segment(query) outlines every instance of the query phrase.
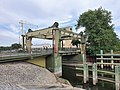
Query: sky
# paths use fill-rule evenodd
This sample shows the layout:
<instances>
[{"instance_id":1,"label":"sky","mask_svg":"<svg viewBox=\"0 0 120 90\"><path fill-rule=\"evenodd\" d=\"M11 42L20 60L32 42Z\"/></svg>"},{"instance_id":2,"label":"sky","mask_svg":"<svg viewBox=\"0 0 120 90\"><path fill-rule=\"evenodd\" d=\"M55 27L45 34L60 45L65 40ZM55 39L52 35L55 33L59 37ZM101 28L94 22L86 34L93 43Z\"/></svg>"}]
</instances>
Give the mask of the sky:
<instances>
[{"instance_id":1,"label":"sky","mask_svg":"<svg viewBox=\"0 0 120 90\"><path fill-rule=\"evenodd\" d=\"M112 22L114 25L115 31L119 38L120 38L120 16L119 12L120 6L120 0L0 0L0 46L8 46L14 43L18 43L21 42L21 37L20 39L21 31L21 27L19 22L22 20L24 21L24 33L26 33L29 28L36 30L42 28L46 28L50 26L55 22L57 21L58 22L60 26L58 27L63 27L70 26L75 27L75 26L80 15L90 9L94 10L100 7L102 7L102 8L112 12ZM41 40L33 39L33 44L45 43L49 43L49 41L45 40ZM80 29L76 32L80 32L81 29Z\"/></svg>"}]
</instances>

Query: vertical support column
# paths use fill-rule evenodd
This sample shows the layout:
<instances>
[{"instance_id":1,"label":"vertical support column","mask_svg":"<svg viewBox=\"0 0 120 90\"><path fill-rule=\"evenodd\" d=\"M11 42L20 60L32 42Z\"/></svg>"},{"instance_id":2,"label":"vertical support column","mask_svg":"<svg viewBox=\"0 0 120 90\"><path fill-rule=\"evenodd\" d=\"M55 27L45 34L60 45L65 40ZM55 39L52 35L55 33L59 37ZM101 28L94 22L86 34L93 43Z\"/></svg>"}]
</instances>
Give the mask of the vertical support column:
<instances>
[{"instance_id":1,"label":"vertical support column","mask_svg":"<svg viewBox=\"0 0 120 90\"><path fill-rule=\"evenodd\" d=\"M25 49L25 35L21 35L22 37L22 48L24 52Z\"/></svg>"},{"instance_id":2,"label":"vertical support column","mask_svg":"<svg viewBox=\"0 0 120 90\"><path fill-rule=\"evenodd\" d=\"M80 48L83 59L83 71L84 79L84 83L87 83L88 79L88 66L86 62L86 39L85 34L84 36L82 31L81 34L81 42L83 43L80 44Z\"/></svg>"},{"instance_id":3,"label":"vertical support column","mask_svg":"<svg viewBox=\"0 0 120 90\"><path fill-rule=\"evenodd\" d=\"M102 59L103 57L103 50L100 50L101 57ZM101 59L101 67L103 70L103 60Z\"/></svg>"},{"instance_id":4,"label":"vertical support column","mask_svg":"<svg viewBox=\"0 0 120 90\"><path fill-rule=\"evenodd\" d=\"M54 59L53 57L54 61L54 68L53 66L54 70L54 73L57 74L62 74L62 59L60 54L59 53L59 45L60 41L58 40L60 40L59 29L57 28L55 29L53 29L54 36L53 34L54 42L54 50L53 55Z\"/></svg>"},{"instance_id":5,"label":"vertical support column","mask_svg":"<svg viewBox=\"0 0 120 90\"><path fill-rule=\"evenodd\" d=\"M113 62L114 64L113 57L113 50L111 50L111 60L112 58L111 63L112 63L111 68L114 69L114 67Z\"/></svg>"},{"instance_id":6,"label":"vertical support column","mask_svg":"<svg viewBox=\"0 0 120 90\"><path fill-rule=\"evenodd\" d=\"M81 54L85 54L85 44L80 44L80 46Z\"/></svg>"},{"instance_id":7,"label":"vertical support column","mask_svg":"<svg viewBox=\"0 0 120 90\"><path fill-rule=\"evenodd\" d=\"M31 41L32 43L32 38L27 38L26 41L26 47L27 51L31 54L32 53L32 49L31 48L32 44Z\"/></svg>"},{"instance_id":8,"label":"vertical support column","mask_svg":"<svg viewBox=\"0 0 120 90\"><path fill-rule=\"evenodd\" d=\"M63 40L61 41L62 47L61 47L63 51Z\"/></svg>"},{"instance_id":9,"label":"vertical support column","mask_svg":"<svg viewBox=\"0 0 120 90\"><path fill-rule=\"evenodd\" d=\"M115 82L116 90L119 90L120 88L120 83L118 82L120 82L119 69L120 66L115 66Z\"/></svg>"},{"instance_id":10,"label":"vertical support column","mask_svg":"<svg viewBox=\"0 0 120 90\"><path fill-rule=\"evenodd\" d=\"M98 83L97 74L97 65L98 64L94 63L92 68L93 74L93 85L96 85L97 81Z\"/></svg>"},{"instance_id":11,"label":"vertical support column","mask_svg":"<svg viewBox=\"0 0 120 90\"><path fill-rule=\"evenodd\" d=\"M62 46L61 34L61 31L59 31L59 41L58 50L61 50Z\"/></svg>"}]
</instances>

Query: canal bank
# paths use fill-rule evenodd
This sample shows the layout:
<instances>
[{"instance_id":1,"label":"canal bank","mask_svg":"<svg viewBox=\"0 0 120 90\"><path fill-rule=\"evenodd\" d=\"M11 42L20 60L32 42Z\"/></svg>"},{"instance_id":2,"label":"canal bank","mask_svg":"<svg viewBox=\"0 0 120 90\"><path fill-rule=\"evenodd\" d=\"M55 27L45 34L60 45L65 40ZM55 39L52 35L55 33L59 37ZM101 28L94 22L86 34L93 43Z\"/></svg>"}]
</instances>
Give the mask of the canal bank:
<instances>
[{"instance_id":1,"label":"canal bank","mask_svg":"<svg viewBox=\"0 0 120 90\"><path fill-rule=\"evenodd\" d=\"M115 90L115 84L113 83L108 82L100 80L98 82L96 86L92 84L94 83L93 82L92 79L89 79L89 82L85 84L84 85L83 78L84 77L76 76L77 71L74 69L76 67L71 67L63 65L63 75L62 73L63 78L67 79L67 81L68 79L70 83L74 86L80 88L82 88L86 90ZM82 71L78 73L84 73Z\"/></svg>"}]
</instances>

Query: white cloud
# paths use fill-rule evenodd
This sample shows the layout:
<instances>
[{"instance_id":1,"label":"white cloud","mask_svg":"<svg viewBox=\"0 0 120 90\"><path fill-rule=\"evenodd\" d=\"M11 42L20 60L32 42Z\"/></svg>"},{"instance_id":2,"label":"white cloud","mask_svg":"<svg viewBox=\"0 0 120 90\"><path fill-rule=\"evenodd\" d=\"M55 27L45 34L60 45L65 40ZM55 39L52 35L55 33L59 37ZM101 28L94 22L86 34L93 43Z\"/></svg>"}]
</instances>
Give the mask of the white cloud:
<instances>
[{"instance_id":1,"label":"white cloud","mask_svg":"<svg viewBox=\"0 0 120 90\"><path fill-rule=\"evenodd\" d=\"M19 41L19 35L9 31L7 31L3 29L4 30L0 30L0 46L3 45L1 46L5 45L9 45L13 43L18 43Z\"/></svg>"},{"instance_id":2,"label":"white cloud","mask_svg":"<svg viewBox=\"0 0 120 90\"><path fill-rule=\"evenodd\" d=\"M1 0L0 3L0 27L1 30L4 35L8 29L10 34L17 35L19 27L18 28L20 19L21 20L24 20L31 23L32 24L39 25L40 29L42 27L48 27L52 25L55 21L57 21L59 22L61 27L63 26L67 26L72 25L73 27L76 23L77 18L78 19L80 14L88 10L89 9L95 9L100 7L101 6L106 9L112 12L113 20L114 25L115 23L115 27L120 25L119 21L120 22L119 18L120 16L119 11L120 5L120 1L108 0L110 1L104 0L67 0ZM6 39L5 35L4 36L0 34L1 39L2 37L1 41L4 42L4 39ZM33 27L29 25L24 25L27 27L24 29L31 27ZM2 30L3 28L1 25L3 26L7 26L7 29L5 27L4 29L6 30ZM11 40L15 41L16 40L12 37L11 36ZM11 30L12 32L11 34L10 32Z\"/></svg>"},{"instance_id":3,"label":"white cloud","mask_svg":"<svg viewBox=\"0 0 120 90\"><path fill-rule=\"evenodd\" d=\"M85 27L79 27L81 28L77 29L76 33L84 32L85 31Z\"/></svg>"}]
</instances>

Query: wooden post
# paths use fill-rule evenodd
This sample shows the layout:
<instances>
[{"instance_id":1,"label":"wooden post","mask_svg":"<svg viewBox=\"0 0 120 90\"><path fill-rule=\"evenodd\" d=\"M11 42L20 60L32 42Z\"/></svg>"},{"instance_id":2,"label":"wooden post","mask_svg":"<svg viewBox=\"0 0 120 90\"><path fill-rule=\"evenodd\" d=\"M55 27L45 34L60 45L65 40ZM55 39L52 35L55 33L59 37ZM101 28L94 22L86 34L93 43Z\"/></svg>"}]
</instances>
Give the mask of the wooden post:
<instances>
[{"instance_id":1,"label":"wooden post","mask_svg":"<svg viewBox=\"0 0 120 90\"><path fill-rule=\"evenodd\" d=\"M88 66L86 62L86 59L85 54L82 54L83 62L83 73L84 83L87 83L88 79Z\"/></svg>"},{"instance_id":2,"label":"wooden post","mask_svg":"<svg viewBox=\"0 0 120 90\"><path fill-rule=\"evenodd\" d=\"M87 76L86 74L87 80L88 82L89 80L89 75L88 64L86 64L86 72Z\"/></svg>"},{"instance_id":3,"label":"wooden post","mask_svg":"<svg viewBox=\"0 0 120 90\"><path fill-rule=\"evenodd\" d=\"M120 81L119 76L119 68L120 66L115 66L115 82L116 90L119 90L120 88L119 81L120 83L119 79Z\"/></svg>"},{"instance_id":4,"label":"wooden post","mask_svg":"<svg viewBox=\"0 0 120 90\"><path fill-rule=\"evenodd\" d=\"M101 58L104 58L103 57L103 50L101 50L100 53L101 55L102 53ZM101 64L101 68L103 69L103 64ZM101 59L101 63L103 63L103 60Z\"/></svg>"},{"instance_id":5,"label":"wooden post","mask_svg":"<svg viewBox=\"0 0 120 90\"><path fill-rule=\"evenodd\" d=\"M97 81L98 83L97 76L97 65L98 64L94 63L92 68L93 74L93 85L96 85Z\"/></svg>"},{"instance_id":6,"label":"wooden post","mask_svg":"<svg viewBox=\"0 0 120 90\"><path fill-rule=\"evenodd\" d=\"M83 75L84 79L84 83L87 83L88 79L88 65L86 64L85 63L83 67L84 71L83 70L84 74L83 73L84 77Z\"/></svg>"},{"instance_id":7,"label":"wooden post","mask_svg":"<svg viewBox=\"0 0 120 90\"><path fill-rule=\"evenodd\" d=\"M97 69L97 63L95 63L96 68L95 66L96 70L95 72L96 76L96 84L98 82L98 78Z\"/></svg>"},{"instance_id":8,"label":"wooden post","mask_svg":"<svg viewBox=\"0 0 120 90\"><path fill-rule=\"evenodd\" d=\"M114 67L113 62L114 64L113 57L113 50L111 50L111 60L112 58L111 63L112 63L111 68L114 69Z\"/></svg>"}]
</instances>

